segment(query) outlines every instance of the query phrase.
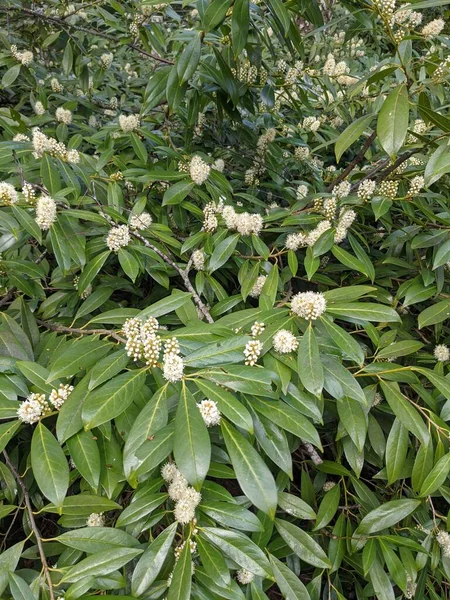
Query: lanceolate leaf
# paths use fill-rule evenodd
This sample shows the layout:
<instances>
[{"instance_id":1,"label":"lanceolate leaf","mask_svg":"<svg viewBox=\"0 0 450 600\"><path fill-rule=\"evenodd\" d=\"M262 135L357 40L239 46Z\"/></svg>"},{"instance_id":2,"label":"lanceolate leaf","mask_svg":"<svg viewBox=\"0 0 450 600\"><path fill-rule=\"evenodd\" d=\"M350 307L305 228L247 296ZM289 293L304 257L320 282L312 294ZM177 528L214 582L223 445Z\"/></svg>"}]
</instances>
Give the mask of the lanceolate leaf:
<instances>
[{"instance_id":1,"label":"lanceolate leaf","mask_svg":"<svg viewBox=\"0 0 450 600\"><path fill-rule=\"evenodd\" d=\"M315 395L319 395L322 391L324 380L323 370L321 362L318 344L311 323L307 328L303 336L300 341L298 352L298 373L301 381L306 389Z\"/></svg>"},{"instance_id":2,"label":"lanceolate leaf","mask_svg":"<svg viewBox=\"0 0 450 600\"><path fill-rule=\"evenodd\" d=\"M67 460L59 444L50 431L40 422L36 427L33 434L31 446L31 462L34 476L41 492L52 502L58 507L62 506L69 484L69 470Z\"/></svg>"}]
</instances>

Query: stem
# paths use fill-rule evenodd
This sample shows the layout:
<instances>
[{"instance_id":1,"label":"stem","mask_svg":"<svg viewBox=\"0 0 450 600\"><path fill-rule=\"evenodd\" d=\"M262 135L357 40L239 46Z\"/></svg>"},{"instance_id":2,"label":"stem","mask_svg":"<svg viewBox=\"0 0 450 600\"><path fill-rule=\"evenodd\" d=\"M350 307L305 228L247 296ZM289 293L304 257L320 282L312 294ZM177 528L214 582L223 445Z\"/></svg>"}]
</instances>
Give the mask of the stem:
<instances>
[{"instance_id":1,"label":"stem","mask_svg":"<svg viewBox=\"0 0 450 600\"><path fill-rule=\"evenodd\" d=\"M35 521L32 507L27 489L19 473L11 462L6 450L3 450L5 461L15 477L22 491L32 530L35 536L44 573L45 578L48 584L50 600L55 600L53 585L42 542L42 538Z\"/></svg>"},{"instance_id":2,"label":"stem","mask_svg":"<svg viewBox=\"0 0 450 600\"><path fill-rule=\"evenodd\" d=\"M90 329L74 328L61 325L55 324L40 320L36 320L38 324L50 330L58 332L84 335L89 334L96 335L104 335L113 338L122 343L126 343L126 340L113 331L105 329Z\"/></svg>"},{"instance_id":3,"label":"stem","mask_svg":"<svg viewBox=\"0 0 450 600\"><path fill-rule=\"evenodd\" d=\"M305 453L309 455L313 463L316 465L322 464L323 462L322 458L320 456L312 445L312 444L306 442L302 444L302 448L305 452Z\"/></svg>"},{"instance_id":4,"label":"stem","mask_svg":"<svg viewBox=\"0 0 450 600\"><path fill-rule=\"evenodd\" d=\"M327 189L327 192L331 192L337 184L344 180L347 176L364 158L364 156L370 146L377 136L376 131L374 131L365 142L360 151L349 164L339 176L333 181Z\"/></svg>"}]
</instances>

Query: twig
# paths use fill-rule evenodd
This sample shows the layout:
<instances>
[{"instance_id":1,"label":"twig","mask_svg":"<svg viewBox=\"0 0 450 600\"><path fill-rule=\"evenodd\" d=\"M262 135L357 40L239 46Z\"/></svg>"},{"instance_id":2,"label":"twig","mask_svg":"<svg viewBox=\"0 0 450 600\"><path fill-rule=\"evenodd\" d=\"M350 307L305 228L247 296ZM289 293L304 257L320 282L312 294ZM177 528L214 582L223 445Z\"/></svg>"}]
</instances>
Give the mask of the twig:
<instances>
[{"instance_id":1,"label":"twig","mask_svg":"<svg viewBox=\"0 0 450 600\"><path fill-rule=\"evenodd\" d=\"M108 337L111 337L118 341L122 343L126 343L126 340L113 331L105 329L90 329L74 328L61 325L55 324L40 320L36 320L38 324L50 330L63 333L79 334L84 335L88 334L95 335L104 335Z\"/></svg>"},{"instance_id":2,"label":"twig","mask_svg":"<svg viewBox=\"0 0 450 600\"><path fill-rule=\"evenodd\" d=\"M12 11L17 12L21 12L27 14L44 21L66 27L69 27L73 29L101 37L117 43L117 37L98 31L72 24L60 18L47 16L38 11L33 10L21 7L9 7L7 8L1 7L0 11L8 13ZM151 58L157 61L167 64L174 64L173 61L168 60L144 50L135 44L131 43L126 43L125 45L143 55Z\"/></svg>"},{"instance_id":3,"label":"twig","mask_svg":"<svg viewBox=\"0 0 450 600\"><path fill-rule=\"evenodd\" d=\"M42 542L40 531L37 526L35 521L32 507L27 489L20 475L10 460L6 450L3 450L3 454L6 463L12 472L22 490L24 500L28 514L31 527L35 536L44 573L48 586L50 599L55 600L53 585Z\"/></svg>"},{"instance_id":4,"label":"twig","mask_svg":"<svg viewBox=\"0 0 450 600\"><path fill-rule=\"evenodd\" d=\"M337 184L344 180L347 176L363 159L365 154L377 135L375 130L365 142L360 151L348 165L344 170L328 187L326 191L331 192Z\"/></svg>"},{"instance_id":5,"label":"twig","mask_svg":"<svg viewBox=\"0 0 450 600\"><path fill-rule=\"evenodd\" d=\"M315 465L319 465L323 463L323 460L312 445L311 443L306 442L302 444L302 448L305 452L305 453L309 455L312 461Z\"/></svg>"}]
</instances>

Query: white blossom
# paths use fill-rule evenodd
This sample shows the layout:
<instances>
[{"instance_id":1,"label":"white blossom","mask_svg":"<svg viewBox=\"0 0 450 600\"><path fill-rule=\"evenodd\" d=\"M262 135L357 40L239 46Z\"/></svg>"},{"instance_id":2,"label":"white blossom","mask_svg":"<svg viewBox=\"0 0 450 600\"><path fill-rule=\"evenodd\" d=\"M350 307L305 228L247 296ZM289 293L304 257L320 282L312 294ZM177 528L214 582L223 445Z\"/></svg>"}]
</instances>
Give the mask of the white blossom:
<instances>
[{"instance_id":1,"label":"white blossom","mask_svg":"<svg viewBox=\"0 0 450 600\"><path fill-rule=\"evenodd\" d=\"M74 387L68 384L60 384L59 389L53 389L49 396L49 402L58 410L59 410L71 393L73 391Z\"/></svg>"},{"instance_id":2,"label":"white blossom","mask_svg":"<svg viewBox=\"0 0 450 600\"><path fill-rule=\"evenodd\" d=\"M325 297L322 293L309 291L298 293L291 299L291 310L297 315L307 320L316 320L325 312L327 304Z\"/></svg>"},{"instance_id":3,"label":"white blossom","mask_svg":"<svg viewBox=\"0 0 450 600\"><path fill-rule=\"evenodd\" d=\"M52 78L50 82L50 84L52 91L56 93L60 93L63 91L64 87L58 80L57 78Z\"/></svg>"},{"instance_id":4,"label":"white blossom","mask_svg":"<svg viewBox=\"0 0 450 600\"><path fill-rule=\"evenodd\" d=\"M194 183L198 185L202 185L208 178L210 173L211 168L200 156L196 155L192 157L192 158L189 164L189 170L190 176Z\"/></svg>"},{"instance_id":5,"label":"white blossom","mask_svg":"<svg viewBox=\"0 0 450 600\"><path fill-rule=\"evenodd\" d=\"M428 39L438 36L442 31L445 26L445 21L440 18L433 20L428 23L423 27L421 32L424 37Z\"/></svg>"},{"instance_id":6,"label":"white blossom","mask_svg":"<svg viewBox=\"0 0 450 600\"><path fill-rule=\"evenodd\" d=\"M21 402L20 406L17 411L17 415L19 420L25 423L30 424L36 423L42 415L42 396L45 401L45 396L40 394L30 394L25 401Z\"/></svg>"},{"instance_id":7,"label":"white blossom","mask_svg":"<svg viewBox=\"0 0 450 600\"><path fill-rule=\"evenodd\" d=\"M357 196L361 199L365 201L369 200L374 194L376 187L376 181L371 179L366 179L359 184L357 192Z\"/></svg>"},{"instance_id":8,"label":"white blossom","mask_svg":"<svg viewBox=\"0 0 450 600\"><path fill-rule=\"evenodd\" d=\"M195 270L199 271L203 271L205 267L205 255L203 251L204 250L198 249L192 253L192 263Z\"/></svg>"},{"instance_id":9,"label":"white blossom","mask_svg":"<svg viewBox=\"0 0 450 600\"><path fill-rule=\"evenodd\" d=\"M41 116L44 114L45 114L46 110L42 102L40 101L36 101L33 107L33 109L36 115Z\"/></svg>"},{"instance_id":10,"label":"white blossom","mask_svg":"<svg viewBox=\"0 0 450 600\"><path fill-rule=\"evenodd\" d=\"M262 349L262 343L258 340L250 340L246 345L243 353L245 358L245 364L248 366L254 366L256 363L261 353Z\"/></svg>"},{"instance_id":11,"label":"white blossom","mask_svg":"<svg viewBox=\"0 0 450 600\"><path fill-rule=\"evenodd\" d=\"M410 196L417 196L421 190L424 186L425 180L423 176L421 175L416 175L410 182L410 186L407 195Z\"/></svg>"},{"instance_id":12,"label":"white blossom","mask_svg":"<svg viewBox=\"0 0 450 600\"><path fill-rule=\"evenodd\" d=\"M138 215L132 215L130 219L130 223L129 224L130 228L138 231L147 229L151 225L153 220L151 214L144 212Z\"/></svg>"},{"instance_id":13,"label":"white blossom","mask_svg":"<svg viewBox=\"0 0 450 600\"><path fill-rule=\"evenodd\" d=\"M308 186L303 184L298 186L296 194L297 200L300 200L306 197L308 193Z\"/></svg>"},{"instance_id":14,"label":"white blossom","mask_svg":"<svg viewBox=\"0 0 450 600\"><path fill-rule=\"evenodd\" d=\"M103 513L91 513L88 518L86 523L88 527L101 527L105 525L105 519L103 515Z\"/></svg>"},{"instance_id":15,"label":"white blossom","mask_svg":"<svg viewBox=\"0 0 450 600\"><path fill-rule=\"evenodd\" d=\"M26 135L19 133L15 135L14 134L13 141L16 142L29 142L30 140L30 138Z\"/></svg>"},{"instance_id":16,"label":"white blossom","mask_svg":"<svg viewBox=\"0 0 450 600\"><path fill-rule=\"evenodd\" d=\"M55 116L57 121L62 122L68 125L72 122L72 112L61 107L56 108Z\"/></svg>"},{"instance_id":17,"label":"white blossom","mask_svg":"<svg viewBox=\"0 0 450 600\"><path fill-rule=\"evenodd\" d=\"M274 335L273 340L273 346L276 352L284 354L285 353L289 353L297 350L298 346L298 341L293 333L285 329L281 329Z\"/></svg>"},{"instance_id":18,"label":"white blossom","mask_svg":"<svg viewBox=\"0 0 450 600\"><path fill-rule=\"evenodd\" d=\"M262 291L262 289L267 278L267 276L265 275L259 275L249 294L249 296L255 298L259 297Z\"/></svg>"},{"instance_id":19,"label":"white blossom","mask_svg":"<svg viewBox=\"0 0 450 600\"><path fill-rule=\"evenodd\" d=\"M16 45L11 45L11 53L15 59L23 65L25 66L29 66L33 61L33 54L31 51L27 51L19 52Z\"/></svg>"},{"instance_id":20,"label":"white blossom","mask_svg":"<svg viewBox=\"0 0 450 600\"><path fill-rule=\"evenodd\" d=\"M57 217L56 203L50 196L43 195L37 200L36 207L36 215L35 220L41 230L48 230L55 221L56 221Z\"/></svg>"},{"instance_id":21,"label":"white blossom","mask_svg":"<svg viewBox=\"0 0 450 600\"><path fill-rule=\"evenodd\" d=\"M309 116L304 118L302 123L302 127L308 131L316 132L320 128L321 122L320 120L313 116Z\"/></svg>"},{"instance_id":22,"label":"white blossom","mask_svg":"<svg viewBox=\"0 0 450 600\"><path fill-rule=\"evenodd\" d=\"M22 193L24 197L26 202L31 204L35 202L36 193L35 190L34 186L26 182L23 185L22 189Z\"/></svg>"},{"instance_id":23,"label":"white blossom","mask_svg":"<svg viewBox=\"0 0 450 600\"><path fill-rule=\"evenodd\" d=\"M323 491L326 492L330 491L331 489L335 487L336 483L335 482L330 480L325 482L322 487Z\"/></svg>"},{"instance_id":24,"label":"white blossom","mask_svg":"<svg viewBox=\"0 0 450 600\"><path fill-rule=\"evenodd\" d=\"M334 187L333 192L338 198L344 198L348 196L350 192L351 188L351 184L348 180L344 180Z\"/></svg>"},{"instance_id":25,"label":"white blossom","mask_svg":"<svg viewBox=\"0 0 450 600\"><path fill-rule=\"evenodd\" d=\"M213 165L213 169L214 169L220 172L223 172L225 165L225 163L223 159L219 158L217 159L216 159Z\"/></svg>"},{"instance_id":26,"label":"white blossom","mask_svg":"<svg viewBox=\"0 0 450 600\"><path fill-rule=\"evenodd\" d=\"M442 553L444 557L449 558L450 556L450 535L447 531L440 530L436 535L436 540L441 548L442 549Z\"/></svg>"},{"instance_id":27,"label":"white blossom","mask_svg":"<svg viewBox=\"0 0 450 600\"><path fill-rule=\"evenodd\" d=\"M252 326L251 329L251 333L252 337L256 338L257 337L263 333L265 329L265 327L264 323L256 321Z\"/></svg>"},{"instance_id":28,"label":"white blossom","mask_svg":"<svg viewBox=\"0 0 450 600\"><path fill-rule=\"evenodd\" d=\"M441 345L436 345L434 349L434 356L438 362L447 362L450 358L450 350L448 346L443 344L439 344Z\"/></svg>"},{"instance_id":29,"label":"white blossom","mask_svg":"<svg viewBox=\"0 0 450 600\"><path fill-rule=\"evenodd\" d=\"M216 402L208 399L206 399L196 404L199 409L206 426L209 427L214 426L219 424L221 419L221 415Z\"/></svg>"},{"instance_id":30,"label":"white blossom","mask_svg":"<svg viewBox=\"0 0 450 600\"><path fill-rule=\"evenodd\" d=\"M0 200L6 205L11 205L17 203L19 198L18 194L13 185L6 182L0 182Z\"/></svg>"},{"instance_id":31,"label":"white blossom","mask_svg":"<svg viewBox=\"0 0 450 600\"><path fill-rule=\"evenodd\" d=\"M113 251L118 252L121 247L125 247L129 244L131 240L130 233L129 229L127 225L119 225L111 228L106 238L106 244L109 250Z\"/></svg>"},{"instance_id":32,"label":"white blossom","mask_svg":"<svg viewBox=\"0 0 450 600\"><path fill-rule=\"evenodd\" d=\"M112 53L103 53L100 58L100 60L101 66L105 69L107 69L111 66L114 56Z\"/></svg>"},{"instance_id":33,"label":"white blossom","mask_svg":"<svg viewBox=\"0 0 450 600\"><path fill-rule=\"evenodd\" d=\"M248 584L252 582L254 578L254 574L247 570L243 568L239 570L238 570L236 575L237 579L240 584L244 585Z\"/></svg>"},{"instance_id":34,"label":"white blossom","mask_svg":"<svg viewBox=\"0 0 450 600\"><path fill-rule=\"evenodd\" d=\"M176 477L179 472L177 467L175 463L171 462L167 462L169 463L165 463L161 469L161 475L166 482L171 482Z\"/></svg>"},{"instance_id":35,"label":"white blossom","mask_svg":"<svg viewBox=\"0 0 450 600\"><path fill-rule=\"evenodd\" d=\"M119 124L122 131L126 132L130 132L138 128L140 124L140 119L139 115L133 115L135 114L127 115L123 115L123 114L119 116Z\"/></svg>"}]
</instances>

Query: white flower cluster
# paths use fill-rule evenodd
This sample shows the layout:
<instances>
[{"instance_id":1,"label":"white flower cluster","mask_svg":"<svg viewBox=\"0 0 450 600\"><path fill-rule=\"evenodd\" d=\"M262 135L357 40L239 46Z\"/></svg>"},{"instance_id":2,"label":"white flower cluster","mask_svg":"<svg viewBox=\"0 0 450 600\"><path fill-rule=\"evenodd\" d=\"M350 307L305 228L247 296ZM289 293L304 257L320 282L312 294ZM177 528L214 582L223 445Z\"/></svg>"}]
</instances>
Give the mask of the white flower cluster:
<instances>
[{"instance_id":1,"label":"white flower cluster","mask_svg":"<svg viewBox=\"0 0 450 600\"><path fill-rule=\"evenodd\" d=\"M336 482L330 480L328 481L327 481L323 484L322 489L325 492L327 492L334 488L336 484Z\"/></svg>"},{"instance_id":2,"label":"white flower cluster","mask_svg":"<svg viewBox=\"0 0 450 600\"><path fill-rule=\"evenodd\" d=\"M14 58L23 65L25 66L29 66L33 61L33 54L31 51L27 51L19 52L16 45L11 45L11 53Z\"/></svg>"},{"instance_id":3,"label":"white flower cluster","mask_svg":"<svg viewBox=\"0 0 450 600\"><path fill-rule=\"evenodd\" d=\"M112 53L103 53L100 58L100 61L102 68L107 69L111 66L114 56Z\"/></svg>"},{"instance_id":4,"label":"white flower cluster","mask_svg":"<svg viewBox=\"0 0 450 600\"><path fill-rule=\"evenodd\" d=\"M310 155L310 151L308 147L306 146L297 146L294 151L295 158L300 162L304 161L308 159Z\"/></svg>"},{"instance_id":5,"label":"white flower cluster","mask_svg":"<svg viewBox=\"0 0 450 600\"><path fill-rule=\"evenodd\" d=\"M126 247L130 243L131 239L129 227L126 225L120 225L111 228L106 238L106 244L109 250L113 251L118 252L121 247Z\"/></svg>"},{"instance_id":6,"label":"white flower cluster","mask_svg":"<svg viewBox=\"0 0 450 600\"><path fill-rule=\"evenodd\" d=\"M324 295L319 292L308 291L306 292L297 293L291 300L291 310L297 315L307 320L316 320L326 311L327 303Z\"/></svg>"},{"instance_id":7,"label":"white flower cluster","mask_svg":"<svg viewBox=\"0 0 450 600\"><path fill-rule=\"evenodd\" d=\"M356 213L351 209L345 209L344 207L341 211L337 225L335 230L335 234L334 239L335 243L341 243L346 237L349 229L353 223L356 218Z\"/></svg>"},{"instance_id":8,"label":"white flower cluster","mask_svg":"<svg viewBox=\"0 0 450 600\"><path fill-rule=\"evenodd\" d=\"M404 28L412 28L416 27L421 24L422 20L422 15L420 12L412 10L413 6L408 3L401 6L397 12L393 15L391 23L401 26Z\"/></svg>"},{"instance_id":9,"label":"white flower cluster","mask_svg":"<svg viewBox=\"0 0 450 600\"><path fill-rule=\"evenodd\" d=\"M189 173L191 178L194 183L198 185L202 185L208 178L210 173L211 168L199 155L194 155L191 160L189 164Z\"/></svg>"},{"instance_id":10,"label":"white flower cluster","mask_svg":"<svg viewBox=\"0 0 450 600\"><path fill-rule=\"evenodd\" d=\"M56 221L57 217L56 203L52 198L46 195L41 195L37 201L35 211L36 209L36 213L35 220L41 230L48 230L55 221Z\"/></svg>"},{"instance_id":11,"label":"white flower cluster","mask_svg":"<svg viewBox=\"0 0 450 600\"><path fill-rule=\"evenodd\" d=\"M332 77L337 78L338 83L345 85L345 80L344 78L348 76L349 68L345 61L336 62L335 56L331 52L328 56L323 68L323 74Z\"/></svg>"},{"instance_id":12,"label":"white flower cluster","mask_svg":"<svg viewBox=\"0 0 450 600\"><path fill-rule=\"evenodd\" d=\"M34 153L33 152L35 158L40 158L47 152L52 156L56 157L73 164L77 164L80 160L79 152L75 149L68 150L64 144L51 137L47 136L37 128L33 128L32 141Z\"/></svg>"},{"instance_id":13,"label":"white flower cluster","mask_svg":"<svg viewBox=\"0 0 450 600\"><path fill-rule=\"evenodd\" d=\"M192 259L192 263L195 270L199 271L203 271L205 267L205 254L202 249L198 249L193 252L191 257Z\"/></svg>"},{"instance_id":14,"label":"white flower cluster","mask_svg":"<svg viewBox=\"0 0 450 600\"><path fill-rule=\"evenodd\" d=\"M422 29L421 33L426 39L430 39L437 36L441 33L445 26L445 21L440 18L433 20L426 24Z\"/></svg>"},{"instance_id":15,"label":"white flower cluster","mask_svg":"<svg viewBox=\"0 0 450 600\"><path fill-rule=\"evenodd\" d=\"M266 275L259 275L249 294L249 296L253 298L257 298L259 297L261 293L267 277Z\"/></svg>"},{"instance_id":16,"label":"white flower cluster","mask_svg":"<svg viewBox=\"0 0 450 600\"><path fill-rule=\"evenodd\" d=\"M440 530L436 535L436 540L441 548L442 549L442 553L444 557L449 558L450 556L450 535L447 531Z\"/></svg>"},{"instance_id":17,"label":"white flower cluster","mask_svg":"<svg viewBox=\"0 0 450 600\"><path fill-rule=\"evenodd\" d=\"M286 244L285 244L287 249L296 251L301 247L309 246L313 246L323 233L331 228L331 222L328 220L322 220L315 229L306 234L300 232L287 235Z\"/></svg>"},{"instance_id":18,"label":"white flower cluster","mask_svg":"<svg viewBox=\"0 0 450 600\"><path fill-rule=\"evenodd\" d=\"M58 389L53 389L47 401L45 394L35 393L30 394L25 401L23 401L17 411L17 415L19 420L25 423L32 424L37 422L42 417L50 414L52 410L52 406L58 411L73 390L73 386L66 384L61 384Z\"/></svg>"},{"instance_id":19,"label":"white flower cluster","mask_svg":"<svg viewBox=\"0 0 450 600\"><path fill-rule=\"evenodd\" d=\"M378 10L381 15L385 18L390 18L392 15L395 9L396 0L373 0L373 3Z\"/></svg>"},{"instance_id":20,"label":"white flower cluster","mask_svg":"<svg viewBox=\"0 0 450 600\"><path fill-rule=\"evenodd\" d=\"M391 199L395 199L397 194L398 186L398 182L393 180L383 181L378 185L377 195Z\"/></svg>"},{"instance_id":21,"label":"white flower cluster","mask_svg":"<svg viewBox=\"0 0 450 600\"><path fill-rule=\"evenodd\" d=\"M283 354L288 353L295 351L298 347L298 341L293 333L285 329L281 329L274 335L273 340L273 346L276 352Z\"/></svg>"},{"instance_id":22,"label":"white flower cluster","mask_svg":"<svg viewBox=\"0 0 450 600\"><path fill-rule=\"evenodd\" d=\"M300 200L306 197L308 193L308 186L303 184L299 185L296 192L296 196L297 200Z\"/></svg>"},{"instance_id":23,"label":"white flower cluster","mask_svg":"<svg viewBox=\"0 0 450 600\"><path fill-rule=\"evenodd\" d=\"M357 191L357 195L361 200L366 201L370 200L375 193L376 185L376 181L371 179L364 179L359 185Z\"/></svg>"},{"instance_id":24,"label":"white flower cluster","mask_svg":"<svg viewBox=\"0 0 450 600\"><path fill-rule=\"evenodd\" d=\"M374 396L371 407L373 408L374 407L380 404L383 400L383 399L382 395L378 392L377 391L374 395Z\"/></svg>"},{"instance_id":25,"label":"white flower cluster","mask_svg":"<svg viewBox=\"0 0 450 600\"><path fill-rule=\"evenodd\" d=\"M344 180L334 187L333 192L334 195L339 199L340 199L344 198L348 196L351 190L351 185L349 181L348 180Z\"/></svg>"},{"instance_id":26,"label":"white flower cluster","mask_svg":"<svg viewBox=\"0 0 450 600\"><path fill-rule=\"evenodd\" d=\"M140 119L139 115L133 115L135 114L127 115L123 115L123 114L119 116L119 125L123 132L130 132L138 128L140 124Z\"/></svg>"},{"instance_id":27,"label":"white flower cluster","mask_svg":"<svg viewBox=\"0 0 450 600\"><path fill-rule=\"evenodd\" d=\"M250 340L246 345L243 353L245 358L245 365L250 366L254 366L257 362L262 350L262 343L258 340Z\"/></svg>"},{"instance_id":28,"label":"white flower cluster","mask_svg":"<svg viewBox=\"0 0 450 600\"><path fill-rule=\"evenodd\" d=\"M414 597L416 593L417 588L417 584L413 581L409 574L407 574L406 580L407 586L406 584L405 597L408 600L412 600Z\"/></svg>"},{"instance_id":29,"label":"white flower cluster","mask_svg":"<svg viewBox=\"0 0 450 600\"><path fill-rule=\"evenodd\" d=\"M265 157L270 143L274 142L276 135L276 131L274 128L270 128L264 133L259 136L257 143L256 154L251 168L247 169L245 176L245 183L248 185L259 185L259 176L263 174L265 170Z\"/></svg>"},{"instance_id":30,"label":"white flower cluster","mask_svg":"<svg viewBox=\"0 0 450 600\"><path fill-rule=\"evenodd\" d=\"M22 193L26 202L32 204L35 202L36 197L36 193L33 185L29 183L25 182L23 185L22 189Z\"/></svg>"},{"instance_id":31,"label":"white flower cluster","mask_svg":"<svg viewBox=\"0 0 450 600\"><path fill-rule=\"evenodd\" d=\"M72 122L72 112L61 107L56 108L55 116L57 121L65 124L68 125Z\"/></svg>"},{"instance_id":32,"label":"white flower cluster","mask_svg":"<svg viewBox=\"0 0 450 600\"><path fill-rule=\"evenodd\" d=\"M201 500L201 494L192 487L188 485L187 481L178 469L174 463L167 463L162 467L161 474L164 480L169 483L168 490L169 497L175 502L174 516L177 521L182 524L187 524L195 519L195 510Z\"/></svg>"},{"instance_id":33,"label":"white flower cluster","mask_svg":"<svg viewBox=\"0 0 450 600\"><path fill-rule=\"evenodd\" d=\"M450 70L450 56L441 61L440 63L433 73L434 78L439 79L440 79L447 75L449 70Z\"/></svg>"},{"instance_id":34,"label":"white flower cluster","mask_svg":"<svg viewBox=\"0 0 450 600\"><path fill-rule=\"evenodd\" d=\"M30 138L26 135L19 133L15 135L14 136L12 141L17 142L29 142L30 140Z\"/></svg>"},{"instance_id":35,"label":"white flower cluster","mask_svg":"<svg viewBox=\"0 0 450 600\"><path fill-rule=\"evenodd\" d=\"M184 368L184 363L182 358L179 354L180 351L177 339L174 337L165 342L164 348L163 369L163 375L165 379L173 383L179 381L183 378Z\"/></svg>"},{"instance_id":36,"label":"white flower cluster","mask_svg":"<svg viewBox=\"0 0 450 600\"><path fill-rule=\"evenodd\" d=\"M60 409L71 393L73 391L74 387L68 384L60 384L59 388L52 390L49 396L49 402L58 410Z\"/></svg>"},{"instance_id":37,"label":"white flower cluster","mask_svg":"<svg viewBox=\"0 0 450 600\"><path fill-rule=\"evenodd\" d=\"M156 318L150 317L143 323L138 317L126 319L122 329L126 339L126 344L125 348L128 355L135 361L143 359L149 367L155 367L158 363L160 353L162 346L162 342L156 332L160 326Z\"/></svg>"},{"instance_id":38,"label":"white flower cluster","mask_svg":"<svg viewBox=\"0 0 450 600\"><path fill-rule=\"evenodd\" d=\"M313 116L308 116L303 119L301 126L305 130L313 132L317 132L320 127L321 123L321 122L317 117Z\"/></svg>"},{"instance_id":39,"label":"white flower cluster","mask_svg":"<svg viewBox=\"0 0 450 600\"><path fill-rule=\"evenodd\" d=\"M242 568L237 571L236 576L238 581L241 585L245 585L250 583L252 582L254 578L254 574L246 569Z\"/></svg>"},{"instance_id":40,"label":"white flower cluster","mask_svg":"<svg viewBox=\"0 0 450 600\"><path fill-rule=\"evenodd\" d=\"M208 428L219 424L221 420L221 414L219 410L218 406L216 402L208 399L204 399L199 403L197 403L197 407L198 407L205 424Z\"/></svg>"},{"instance_id":41,"label":"white flower cluster","mask_svg":"<svg viewBox=\"0 0 450 600\"><path fill-rule=\"evenodd\" d=\"M436 345L433 352L435 359L439 362L447 362L450 358L450 350L448 346L443 344L439 344L441 345Z\"/></svg>"},{"instance_id":42,"label":"white flower cluster","mask_svg":"<svg viewBox=\"0 0 450 600\"><path fill-rule=\"evenodd\" d=\"M54 93L60 93L64 90L64 86L59 82L57 78L52 78L50 82L50 84L51 88Z\"/></svg>"},{"instance_id":43,"label":"white flower cluster","mask_svg":"<svg viewBox=\"0 0 450 600\"><path fill-rule=\"evenodd\" d=\"M36 101L33 107L33 109L35 113L37 116L42 116L44 113L45 115L46 110L42 102L40 101Z\"/></svg>"},{"instance_id":44,"label":"white flower cluster","mask_svg":"<svg viewBox=\"0 0 450 600\"><path fill-rule=\"evenodd\" d=\"M412 197L418 195L424 186L425 180L423 176L419 175L416 175L410 182L410 186L407 195Z\"/></svg>"},{"instance_id":45,"label":"white flower cluster","mask_svg":"<svg viewBox=\"0 0 450 600\"><path fill-rule=\"evenodd\" d=\"M226 226L229 230L236 231L242 235L250 235L252 234L259 235L263 227L263 219L261 215L257 214L251 214L247 212L237 213L232 205L228 205L223 208L222 215Z\"/></svg>"},{"instance_id":46,"label":"white flower cluster","mask_svg":"<svg viewBox=\"0 0 450 600\"><path fill-rule=\"evenodd\" d=\"M225 163L223 159L219 158L217 158L214 163L212 167L215 170L222 173L223 172L225 167Z\"/></svg>"},{"instance_id":47,"label":"white flower cluster","mask_svg":"<svg viewBox=\"0 0 450 600\"><path fill-rule=\"evenodd\" d=\"M18 202L18 194L13 185L6 182L0 182L0 200L6 205L10 205L14 204Z\"/></svg>"},{"instance_id":48,"label":"white flower cluster","mask_svg":"<svg viewBox=\"0 0 450 600\"><path fill-rule=\"evenodd\" d=\"M105 519L103 515L103 513L91 513L88 518L86 523L88 527L103 527L105 524Z\"/></svg>"},{"instance_id":49,"label":"white flower cluster","mask_svg":"<svg viewBox=\"0 0 450 600\"><path fill-rule=\"evenodd\" d=\"M216 209L216 205L214 202L210 202L203 208L203 229L208 232L214 232L217 228L218 224L218 220L216 214L217 210Z\"/></svg>"},{"instance_id":50,"label":"white flower cluster","mask_svg":"<svg viewBox=\"0 0 450 600\"><path fill-rule=\"evenodd\" d=\"M265 324L261 322L255 321L251 328L251 336L255 338L262 334L265 330Z\"/></svg>"},{"instance_id":51,"label":"white flower cluster","mask_svg":"<svg viewBox=\"0 0 450 600\"><path fill-rule=\"evenodd\" d=\"M138 215L132 215L130 219L129 225L131 229L139 231L147 229L152 223L152 217L148 212L144 212Z\"/></svg>"}]
</instances>

